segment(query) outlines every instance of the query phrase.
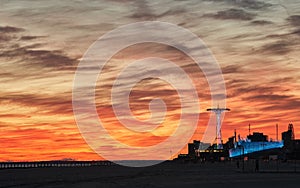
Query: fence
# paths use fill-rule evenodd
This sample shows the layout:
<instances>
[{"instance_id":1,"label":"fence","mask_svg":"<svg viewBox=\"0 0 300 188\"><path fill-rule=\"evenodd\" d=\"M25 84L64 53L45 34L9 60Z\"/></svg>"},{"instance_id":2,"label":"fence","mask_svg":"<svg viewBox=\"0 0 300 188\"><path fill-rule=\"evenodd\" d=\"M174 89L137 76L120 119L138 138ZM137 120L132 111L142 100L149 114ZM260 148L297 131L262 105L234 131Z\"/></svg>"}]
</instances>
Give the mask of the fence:
<instances>
[{"instance_id":1,"label":"fence","mask_svg":"<svg viewBox=\"0 0 300 188\"><path fill-rule=\"evenodd\" d=\"M109 166L115 164L109 161L43 161L41 162L0 162L0 169L17 168L33 168L52 167L79 167L98 166Z\"/></svg>"},{"instance_id":2,"label":"fence","mask_svg":"<svg viewBox=\"0 0 300 188\"><path fill-rule=\"evenodd\" d=\"M249 160L245 160L243 161L242 159L236 161L238 171L243 172L271 172L285 173L299 172L300 174L300 161L294 160L285 161L279 160L255 160L251 159Z\"/></svg>"}]
</instances>

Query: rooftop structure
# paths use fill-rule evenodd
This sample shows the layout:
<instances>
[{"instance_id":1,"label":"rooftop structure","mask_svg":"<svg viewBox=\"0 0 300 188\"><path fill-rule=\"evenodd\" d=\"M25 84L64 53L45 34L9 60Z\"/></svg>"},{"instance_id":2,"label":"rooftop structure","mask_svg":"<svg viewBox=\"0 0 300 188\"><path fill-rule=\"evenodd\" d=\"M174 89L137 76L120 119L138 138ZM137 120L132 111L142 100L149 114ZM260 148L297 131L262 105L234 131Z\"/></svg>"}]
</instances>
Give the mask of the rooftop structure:
<instances>
[{"instance_id":1,"label":"rooftop structure","mask_svg":"<svg viewBox=\"0 0 300 188\"><path fill-rule=\"evenodd\" d=\"M257 132L253 132L252 136L250 133L247 137L250 141L251 139L251 142L267 142L268 140L268 136L267 136L262 133Z\"/></svg>"}]
</instances>

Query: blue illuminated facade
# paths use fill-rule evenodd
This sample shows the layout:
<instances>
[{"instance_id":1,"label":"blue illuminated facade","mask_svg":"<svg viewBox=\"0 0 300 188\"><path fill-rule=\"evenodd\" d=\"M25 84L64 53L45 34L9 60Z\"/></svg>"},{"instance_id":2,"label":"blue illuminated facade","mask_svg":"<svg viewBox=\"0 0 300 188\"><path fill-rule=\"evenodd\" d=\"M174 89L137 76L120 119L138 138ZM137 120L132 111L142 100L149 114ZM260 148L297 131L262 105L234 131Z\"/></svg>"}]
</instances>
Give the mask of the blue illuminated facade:
<instances>
[{"instance_id":1,"label":"blue illuminated facade","mask_svg":"<svg viewBox=\"0 0 300 188\"><path fill-rule=\"evenodd\" d=\"M234 148L230 149L229 152L229 157L235 157L252 153L262 151L271 149L282 148L284 145L283 141L273 142L261 142L263 141L258 142L254 142L242 140L235 143L235 144Z\"/></svg>"}]
</instances>

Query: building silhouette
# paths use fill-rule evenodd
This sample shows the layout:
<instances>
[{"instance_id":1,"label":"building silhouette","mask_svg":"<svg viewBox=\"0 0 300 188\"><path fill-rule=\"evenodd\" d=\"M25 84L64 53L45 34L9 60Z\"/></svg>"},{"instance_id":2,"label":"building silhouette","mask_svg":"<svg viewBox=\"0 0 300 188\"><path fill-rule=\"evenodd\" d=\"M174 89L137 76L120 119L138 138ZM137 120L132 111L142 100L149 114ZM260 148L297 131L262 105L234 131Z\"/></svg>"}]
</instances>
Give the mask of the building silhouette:
<instances>
[{"instance_id":1,"label":"building silhouette","mask_svg":"<svg viewBox=\"0 0 300 188\"><path fill-rule=\"evenodd\" d=\"M213 145L203 143L198 140L194 140L193 143L188 143L188 154L180 154L177 159L182 159L186 161L216 161L229 160L233 158L240 158L241 156L249 158L253 158L257 159L261 158L266 159L274 158L278 159L287 160L296 159L300 159L300 140L295 139L294 132L293 124L288 124L288 130L282 133L282 141L275 141L269 140L267 135L259 132L254 132L248 135L246 140L242 140L239 135L237 140L236 130L233 136L228 138L228 141L222 145L222 149L217 149L216 144L211 144ZM231 154L236 153L233 155Z\"/></svg>"},{"instance_id":2,"label":"building silhouette","mask_svg":"<svg viewBox=\"0 0 300 188\"><path fill-rule=\"evenodd\" d=\"M293 124L290 123L288 126L288 130L284 132L282 132L282 139L284 142L284 150L287 159L300 159L300 141L299 139L295 139L294 133L294 129Z\"/></svg>"},{"instance_id":3,"label":"building silhouette","mask_svg":"<svg viewBox=\"0 0 300 188\"><path fill-rule=\"evenodd\" d=\"M267 142L268 140L268 136L263 134L264 133L254 132L253 132L252 136L251 134L246 137L250 140L252 141L250 142Z\"/></svg>"}]
</instances>

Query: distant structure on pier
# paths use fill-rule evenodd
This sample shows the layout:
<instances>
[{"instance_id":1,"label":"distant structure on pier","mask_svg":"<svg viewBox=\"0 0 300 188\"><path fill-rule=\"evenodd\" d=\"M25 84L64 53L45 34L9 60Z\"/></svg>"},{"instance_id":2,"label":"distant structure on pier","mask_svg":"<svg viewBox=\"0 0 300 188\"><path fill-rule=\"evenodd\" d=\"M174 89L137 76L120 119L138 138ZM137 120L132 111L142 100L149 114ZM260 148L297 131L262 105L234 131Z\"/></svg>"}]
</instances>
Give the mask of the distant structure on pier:
<instances>
[{"instance_id":1,"label":"distant structure on pier","mask_svg":"<svg viewBox=\"0 0 300 188\"><path fill-rule=\"evenodd\" d=\"M246 140L240 140L239 138L238 142L235 143L233 148L229 149L229 157L238 157L247 155L253 153L261 152L269 150L270 151L276 149L277 149L283 148L284 144L283 141L268 141L267 139L268 137L262 133L257 132L253 132L255 133L248 135Z\"/></svg>"},{"instance_id":2,"label":"distant structure on pier","mask_svg":"<svg viewBox=\"0 0 300 188\"><path fill-rule=\"evenodd\" d=\"M262 159L267 160L281 160L285 161L292 160L300 160L300 139L295 139L294 125L290 123L287 131L281 133L283 139L279 140L278 137L278 124L276 124L276 141L261 132L251 132L251 126L249 123L249 133L246 138L241 138L239 134L237 135L236 129L234 129L234 135L228 138L227 142L223 144L221 134L221 116L222 112L231 110L227 108L211 108L206 111L212 111L216 114L217 118L216 132L216 139L217 143L204 143L194 139L193 143L188 144L188 154L180 154L174 160L186 162L192 161L195 162L215 161L234 160Z\"/></svg>"},{"instance_id":3,"label":"distant structure on pier","mask_svg":"<svg viewBox=\"0 0 300 188\"><path fill-rule=\"evenodd\" d=\"M222 137L221 130L221 114L226 111L230 111L230 109L228 108L219 108L219 106L216 108L211 108L207 109L207 111L211 111L215 113L216 117L216 136L215 140L216 142L216 146L217 148L215 149L223 149Z\"/></svg>"}]
</instances>

